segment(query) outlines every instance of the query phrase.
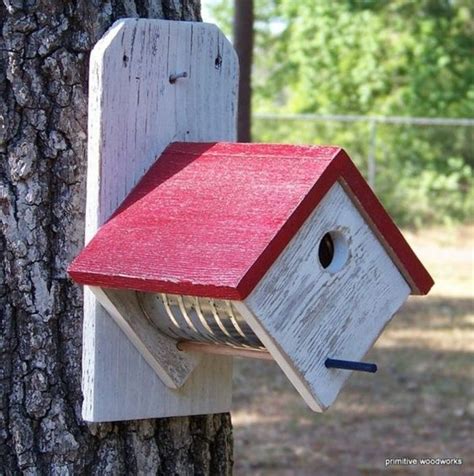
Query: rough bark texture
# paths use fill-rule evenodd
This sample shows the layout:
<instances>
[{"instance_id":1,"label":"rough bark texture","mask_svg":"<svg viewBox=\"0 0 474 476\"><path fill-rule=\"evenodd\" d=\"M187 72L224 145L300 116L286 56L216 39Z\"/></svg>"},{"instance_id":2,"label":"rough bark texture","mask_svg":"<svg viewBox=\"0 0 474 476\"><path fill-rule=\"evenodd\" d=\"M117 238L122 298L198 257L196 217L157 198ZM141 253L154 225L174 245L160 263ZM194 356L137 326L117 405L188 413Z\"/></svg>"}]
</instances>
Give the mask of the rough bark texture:
<instances>
[{"instance_id":1,"label":"rough bark texture","mask_svg":"<svg viewBox=\"0 0 474 476\"><path fill-rule=\"evenodd\" d=\"M4 0L0 5L0 21L2 28L0 39L0 215L1 219L0 250L0 474L226 474L232 471L232 435L229 415L221 415L128 422L116 424L86 424L80 418L81 396L80 386L82 305L81 290L72 284L66 274L66 266L83 245L85 191L87 84L89 50L106 30L117 18L138 16L175 19L200 19L199 2L194 0L103 0L70 2L66 0Z\"/></svg>"},{"instance_id":2,"label":"rough bark texture","mask_svg":"<svg viewBox=\"0 0 474 476\"><path fill-rule=\"evenodd\" d=\"M234 46L238 55L240 68L239 84L238 123L238 138L239 142L251 142L251 75L253 52L253 45L254 35L253 31L254 21L254 4L253 0L235 0L234 5L233 35L234 39Z\"/></svg>"}]
</instances>

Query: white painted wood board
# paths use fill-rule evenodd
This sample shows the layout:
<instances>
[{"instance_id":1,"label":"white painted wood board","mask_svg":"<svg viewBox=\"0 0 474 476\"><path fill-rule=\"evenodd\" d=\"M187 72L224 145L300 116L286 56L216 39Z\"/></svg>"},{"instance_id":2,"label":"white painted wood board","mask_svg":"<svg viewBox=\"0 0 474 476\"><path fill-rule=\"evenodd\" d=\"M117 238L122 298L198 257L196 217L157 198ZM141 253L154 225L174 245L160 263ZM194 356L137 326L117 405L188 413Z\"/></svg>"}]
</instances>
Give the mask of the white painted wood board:
<instances>
[{"instance_id":1,"label":"white painted wood board","mask_svg":"<svg viewBox=\"0 0 474 476\"><path fill-rule=\"evenodd\" d=\"M385 326L410 294L410 288L383 247L340 184L336 182L246 300L234 303L240 312L311 408L316 411L322 411L332 404L351 373L347 370L327 369L324 364L326 358L360 361L371 347ZM321 267L318 255L319 244L324 234L331 231L338 231L346 239L349 253L344 266L337 273Z\"/></svg>"},{"instance_id":2,"label":"white painted wood board","mask_svg":"<svg viewBox=\"0 0 474 476\"><path fill-rule=\"evenodd\" d=\"M137 19L127 19L116 22L92 50L90 63L89 98L89 134L86 221L86 243L92 238L97 230L111 215L137 182L169 143L175 141L233 141L236 137L238 61L232 46L214 25L200 23ZM229 410L231 401L232 358L205 356L181 389L173 391L166 386L108 314L99 304L91 291L85 288L83 348L83 418L88 421L108 421L224 412ZM185 71L189 76L170 85L169 75Z\"/></svg>"},{"instance_id":3,"label":"white painted wood board","mask_svg":"<svg viewBox=\"0 0 474 476\"><path fill-rule=\"evenodd\" d=\"M134 291L107 289L90 286L89 288L94 294L101 305L116 322L150 366L165 384L170 388L177 389L182 386L199 363L201 357L199 354L182 352L178 350L175 339L170 338L158 330L143 312Z\"/></svg>"}]
</instances>

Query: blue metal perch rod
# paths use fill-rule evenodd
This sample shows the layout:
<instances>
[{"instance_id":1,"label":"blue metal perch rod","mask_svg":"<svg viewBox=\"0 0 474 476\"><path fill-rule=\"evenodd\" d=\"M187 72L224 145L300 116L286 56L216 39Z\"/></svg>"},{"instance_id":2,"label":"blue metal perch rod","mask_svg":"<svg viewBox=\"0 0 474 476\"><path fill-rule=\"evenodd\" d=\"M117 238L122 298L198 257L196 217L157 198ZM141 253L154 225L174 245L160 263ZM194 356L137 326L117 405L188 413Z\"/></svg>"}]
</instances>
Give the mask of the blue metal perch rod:
<instances>
[{"instance_id":1,"label":"blue metal perch rod","mask_svg":"<svg viewBox=\"0 0 474 476\"><path fill-rule=\"evenodd\" d=\"M339 360L335 359L327 358L325 362L326 368L332 368L350 370L365 372L374 373L377 371L377 365L372 363L357 362L353 361Z\"/></svg>"}]
</instances>

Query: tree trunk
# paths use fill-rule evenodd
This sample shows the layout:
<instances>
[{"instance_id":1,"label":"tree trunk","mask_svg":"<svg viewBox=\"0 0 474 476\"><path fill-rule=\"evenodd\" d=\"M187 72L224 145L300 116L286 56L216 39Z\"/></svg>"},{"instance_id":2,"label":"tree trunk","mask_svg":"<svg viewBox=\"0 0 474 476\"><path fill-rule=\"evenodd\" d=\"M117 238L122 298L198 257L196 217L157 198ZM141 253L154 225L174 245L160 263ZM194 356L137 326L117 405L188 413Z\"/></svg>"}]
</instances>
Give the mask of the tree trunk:
<instances>
[{"instance_id":1,"label":"tree trunk","mask_svg":"<svg viewBox=\"0 0 474 476\"><path fill-rule=\"evenodd\" d=\"M253 34L254 12L253 0L235 0L234 5L234 18L233 22L234 34L234 46L239 58L240 69L239 90L238 115L238 140L241 142L251 142L251 76L253 49Z\"/></svg>"},{"instance_id":2,"label":"tree trunk","mask_svg":"<svg viewBox=\"0 0 474 476\"><path fill-rule=\"evenodd\" d=\"M67 278L66 267L83 245L85 193L88 56L90 49L111 24L121 16L200 20L199 2L195 0L106 0L72 2L64 0L3 0L0 4L0 21L3 31L0 37L0 224L0 320L0 474L230 474L232 465L232 438L230 420L228 414L101 424L86 424L80 418L81 396L80 380L82 308L82 291Z\"/></svg>"}]
</instances>

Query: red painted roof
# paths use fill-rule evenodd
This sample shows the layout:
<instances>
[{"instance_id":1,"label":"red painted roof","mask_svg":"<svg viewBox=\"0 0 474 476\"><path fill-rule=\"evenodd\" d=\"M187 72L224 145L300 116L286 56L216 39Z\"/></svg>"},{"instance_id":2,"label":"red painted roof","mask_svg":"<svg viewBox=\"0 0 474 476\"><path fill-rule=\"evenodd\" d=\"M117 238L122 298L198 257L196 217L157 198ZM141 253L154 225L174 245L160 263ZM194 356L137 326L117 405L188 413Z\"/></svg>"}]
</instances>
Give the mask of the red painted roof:
<instances>
[{"instance_id":1,"label":"red painted roof","mask_svg":"<svg viewBox=\"0 0 474 476\"><path fill-rule=\"evenodd\" d=\"M106 224L102 226L96 235L70 266L69 273L76 282L89 285L242 300L249 294L336 180L343 180L355 196L357 203L416 294L426 294L434 282L345 152L337 147L226 143L174 143L168 147Z\"/></svg>"}]
</instances>

